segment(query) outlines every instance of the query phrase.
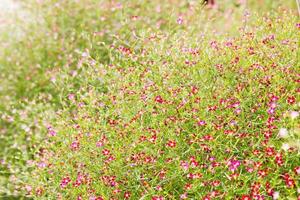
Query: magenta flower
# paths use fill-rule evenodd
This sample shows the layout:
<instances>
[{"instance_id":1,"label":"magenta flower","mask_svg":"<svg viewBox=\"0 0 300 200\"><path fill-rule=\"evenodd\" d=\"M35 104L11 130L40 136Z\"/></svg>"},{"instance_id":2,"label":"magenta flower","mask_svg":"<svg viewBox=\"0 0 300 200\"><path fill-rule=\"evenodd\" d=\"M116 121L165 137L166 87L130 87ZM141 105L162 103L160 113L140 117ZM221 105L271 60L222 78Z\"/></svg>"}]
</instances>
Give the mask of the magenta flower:
<instances>
[{"instance_id":1,"label":"magenta flower","mask_svg":"<svg viewBox=\"0 0 300 200\"><path fill-rule=\"evenodd\" d=\"M67 186L71 181L70 177L66 176L68 177L64 177L61 181L60 186L62 188L68 187Z\"/></svg>"},{"instance_id":2,"label":"magenta flower","mask_svg":"<svg viewBox=\"0 0 300 200\"><path fill-rule=\"evenodd\" d=\"M234 172L236 170L238 170L236 169L240 166L241 162L237 160L233 160L235 159L229 161L229 167L230 171Z\"/></svg>"},{"instance_id":3,"label":"magenta flower","mask_svg":"<svg viewBox=\"0 0 300 200\"><path fill-rule=\"evenodd\" d=\"M72 142L71 145L71 149L74 151L78 150L80 145L80 143L76 140Z\"/></svg>"}]
</instances>

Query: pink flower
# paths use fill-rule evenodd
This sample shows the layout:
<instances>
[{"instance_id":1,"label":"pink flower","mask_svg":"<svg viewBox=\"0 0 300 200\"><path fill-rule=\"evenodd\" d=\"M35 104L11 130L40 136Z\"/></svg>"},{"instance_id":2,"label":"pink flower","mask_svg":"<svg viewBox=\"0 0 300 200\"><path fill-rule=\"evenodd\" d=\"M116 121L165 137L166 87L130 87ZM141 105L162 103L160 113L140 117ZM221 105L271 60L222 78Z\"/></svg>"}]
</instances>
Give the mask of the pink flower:
<instances>
[{"instance_id":1,"label":"pink flower","mask_svg":"<svg viewBox=\"0 0 300 200\"><path fill-rule=\"evenodd\" d=\"M273 115L275 113L275 109L273 108L269 108L267 112L269 113L267 114Z\"/></svg>"},{"instance_id":2,"label":"pink flower","mask_svg":"<svg viewBox=\"0 0 300 200\"><path fill-rule=\"evenodd\" d=\"M51 126L49 126L47 127L48 131L48 134L51 136L56 136L57 132L56 134L56 130L55 132Z\"/></svg>"},{"instance_id":3,"label":"pink flower","mask_svg":"<svg viewBox=\"0 0 300 200\"><path fill-rule=\"evenodd\" d=\"M206 125L206 122L204 120L200 120L200 122L199 120L197 124L200 126L202 126Z\"/></svg>"},{"instance_id":4,"label":"pink flower","mask_svg":"<svg viewBox=\"0 0 300 200\"><path fill-rule=\"evenodd\" d=\"M230 161L229 162L229 168L232 172L236 170L240 165L241 164L240 161L236 160L232 160Z\"/></svg>"},{"instance_id":5,"label":"pink flower","mask_svg":"<svg viewBox=\"0 0 300 200\"><path fill-rule=\"evenodd\" d=\"M40 162L38 165L39 168L45 168L47 166L45 162Z\"/></svg>"},{"instance_id":6,"label":"pink flower","mask_svg":"<svg viewBox=\"0 0 300 200\"><path fill-rule=\"evenodd\" d=\"M187 199L188 197L187 198L187 193L182 194L180 195L180 199Z\"/></svg>"},{"instance_id":7,"label":"pink flower","mask_svg":"<svg viewBox=\"0 0 300 200\"><path fill-rule=\"evenodd\" d=\"M72 101L75 100L75 94L72 93L68 95L68 99Z\"/></svg>"},{"instance_id":8,"label":"pink flower","mask_svg":"<svg viewBox=\"0 0 300 200\"><path fill-rule=\"evenodd\" d=\"M61 188L65 188L71 181L70 177L66 176L68 177L64 177L61 181L60 186Z\"/></svg>"},{"instance_id":9,"label":"pink flower","mask_svg":"<svg viewBox=\"0 0 300 200\"><path fill-rule=\"evenodd\" d=\"M78 150L80 145L80 143L76 140L72 142L71 145L71 149L74 151Z\"/></svg>"},{"instance_id":10,"label":"pink flower","mask_svg":"<svg viewBox=\"0 0 300 200\"><path fill-rule=\"evenodd\" d=\"M285 128L281 128L279 131L278 135L280 136L278 137L284 138L288 137L288 130Z\"/></svg>"},{"instance_id":11,"label":"pink flower","mask_svg":"<svg viewBox=\"0 0 300 200\"><path fill-rule=\"evenodd\" d=\"M181 16L180 15L177 19L177 24L181 25L182 23L183 25L183 17Z\"/></svg>"},{"instance_id":12,"label":"pink flower","mask_svg":"<svg viewBox=\"0 0 300 200\"><path fill-rule=\"evenodd\" d=\"M184 170L188 170L189 166L189 163L185 161L181 161L180 164L180 165Z\"/></svg>"},{"instance_id":13,"label":"pink flower","mask_svg":"<svg viewBox=\"0 0 300 200\"><path fill-rule=\"evenodd\" d=\"M105 144L101 141L98 141L96 144L97 147L101 147Z\"/></svg>"},{"instance_id":14,"label":"pink flower","mask_svg":"<svg viewBox=\"0 0 300 200\"><path fill-rule=\"evenodd\" d=\"M291 111L290 114L290 116L292 120L296 119L299 115L299 112L295 111Z\"/></svg>"},{"instance_id":15,"label":"pink flower","mask_svg":"<svg viewBox=\"0 0 300 200\"><path fill-rule=\"evenodd\" d=\"M164 197L160 196L154 196L150 199L155 200L164 200Z\"/></svg>"},{"instance_id":16,"label":"pink flower","mask_svg":"<svg viewBox=\"0 0 300 200\"><path fill-rule=\"evenodd\" d=\"M105 148L102 152L103 155L106 156L110 154L110 150L106 149Z\"/></svg>"}]
</instances>

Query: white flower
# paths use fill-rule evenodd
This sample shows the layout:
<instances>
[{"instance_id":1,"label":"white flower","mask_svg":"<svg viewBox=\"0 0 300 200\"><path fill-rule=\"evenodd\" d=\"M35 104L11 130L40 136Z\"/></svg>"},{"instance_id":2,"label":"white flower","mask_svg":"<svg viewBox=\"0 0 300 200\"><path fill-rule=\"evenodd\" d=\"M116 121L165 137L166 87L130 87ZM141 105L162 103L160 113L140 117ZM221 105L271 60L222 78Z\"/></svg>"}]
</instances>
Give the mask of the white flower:
<instances>
[{"instance_id":1,"label":"white flower","mask_svg":"<svg viewBox=\"0 0 300 200\"><path fill-rule=\"evenodd\" d=\"M276 200L279 198L279 192L277 191L273 193L273 199Z\"/></svg>"},{"instance_id":2,"label":"white flower","mask_svg":"<svg viewBox=\"0 0 300 200\"><path fill-rule=\"evenodd\" d=\"M290 114L291 119L295 119L299 116L299 112L295 111L291 111Z\"/></svg>"},{"instance_id":3,"label":"white flower","mask_svg":"<svg viewBox=\"0 0 300 200\"><path fill-rule=\"evenodd\" d=\"M285 151L286 151L290 148L289 144L285 143L284 142L281 148Z\"/></svg>"},{"instance_id":4,"label":"white flower","mask_svg":"<svg viewBox=\"0 0 300 200\"><path fill-rule=\"evenodd\" d=\"M279 137L284 138L288 137L288 130L285 128L281 128L279 131L279 135L278 133Z\"/></svg>"}]
</instances>

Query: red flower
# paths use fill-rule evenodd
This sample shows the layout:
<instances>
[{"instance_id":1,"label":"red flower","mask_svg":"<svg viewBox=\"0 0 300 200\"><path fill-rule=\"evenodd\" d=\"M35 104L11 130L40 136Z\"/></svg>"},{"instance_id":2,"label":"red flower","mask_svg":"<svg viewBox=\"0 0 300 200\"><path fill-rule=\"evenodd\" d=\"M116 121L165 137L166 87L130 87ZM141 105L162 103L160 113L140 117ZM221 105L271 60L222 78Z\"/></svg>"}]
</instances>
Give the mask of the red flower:
<instances>
[{"instance_id":1,"label":"red flower","mask_svg":"<svg viewBox=\"0 0 300 200\"><path fill-rule=\"evenodd\" d=\"M283 164L283 159L281 154L279 153L278 152L275 156L275 163L279 165L280 166L284 165Z\"/></svg>"},{"instance_id":2,"label":"red flower","mask_svg":"<svg viewBox=\"0 0 300 200\"><path fill-rule=\"evenodd\" d=\"M295 182L288 173L285 173L282 178L283 178L286 184L289 188L291 188L295 187Z\"/></svg>"},{"instance_id":3,"label":"red flower","mask_svg":"<svg viewBox=\"0 0 300 200\"><path fill-rule=\"evenodd\" d=\"M106 156L110 154L110 150L107 149L103 149L102 154Z\"/></svg>"},{"instance_id":4,"label":"red flower","mask_svg":"<svg viewBox=\"0 0 300 200\"><path fill-rule=\"evenodd\" d=\"M167 142L167 146L172 148L176 147L176 141L172 140L170 140Z\"/></svg>"},{"instance_id":5,"label":"red flower","mask_svg":"<svg viewBox=\"0 0 300 200\"><path fill-rule=\"evenodd\" d=\"M294 96L290 96L287 98L287 102L291 105L295 103L296 101L295 97Z\"/></svg>"},{"instance_id":6,"label":"red flower","mask_svg":"<svg viewBox=\"0 0 300 200\"><path fill-rule=\"evenodd\" d=\"M210 200L211 198L207 195L203 197L203 200Z\"/></svg>"},{"instance_id":7,"label":"red flower","mask_svg":"<svg viewBox=\"0 0 300 200\"><path fill-rule=\"evenodd\" d=\"M268 156L274 156L275 154L275 149L272 147L267 147L265 151L265 152L267 155Z\"/></svg>"},{"instance_id":8,"label":"red flower","mask_svg":"<svg viewBox=\"0 0 300 200\"><path fill-rule=\"evenodd\" d=\"M154 196L150 199L155 200L164 200L164 197L160 196Z\"/></svg>"},{"instance_id":9,"label":"red flower","mask_svg":"<svg viewBox=\"0 0 300 200\"><path fill-rule=\"evenodd\" d=\"M192 94L197 94L198 92L198 88L194 86L192 86L191 90Z\"/></svg>"},{"instance_id":10,"label":"red flower","mask_svg":"<svg viewBox=\"0 0 300 200\"><path fill-rule=\"evenodd\" d=\"M155 101L162 104L164 101L161 96L156 96L155 99Z\"/></svg>"},{"instance_id":11,"label":"red flower","mask_svg":"<svg viewBox=\"0 0 300 200\"><path fill-rule=\"evenodd\" d=\"M298 166L294 168L295 173L298 175L300 175L300 166Z\"/></svg>"},{"instance_id":12,"label":"red flower","mask_svg":"<svg viewBox=\"0 0 300 200\"><path fill-rule=\"evenodd\" d=\"M251 200L251 197L248 195L243 195L241 199L244 200Z\"/></svg>"}]
</instances>

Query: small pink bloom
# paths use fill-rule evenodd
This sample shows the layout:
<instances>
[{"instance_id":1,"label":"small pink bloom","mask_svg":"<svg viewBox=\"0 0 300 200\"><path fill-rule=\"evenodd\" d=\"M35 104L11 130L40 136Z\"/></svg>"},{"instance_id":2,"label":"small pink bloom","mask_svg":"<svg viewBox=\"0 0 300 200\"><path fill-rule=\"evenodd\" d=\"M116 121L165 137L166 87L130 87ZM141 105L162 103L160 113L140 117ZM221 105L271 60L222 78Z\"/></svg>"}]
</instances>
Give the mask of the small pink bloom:
<instances>
[{"instance_id":1,"label":"small pink bloom","mask_svg":"<svg viewBox=\"0 0 300 200\"><path fill-rule=\"evenodd\" d=\"M229 168L231 171L235 171L240 165L241 164L240 161L236 160L232 160L230 161L229 162Z\"/></svg>"},{"instance_id":2,"label":"small pink bloom","mask_svg":"<svg viewBox=\"0 0 300 200\"><path fill-rule=\"evenodd\" d=\"M199 120L197 124L200 126L202 126L206 125L206 122L204 120L200 120L200 122Z\"/></svg>"},{"instance_id":3,"label":"small pink bloom","mask_svg":"<svg viewBox=\"0 0 300 200\"><path fill-rule=\"evenodd\" d=\"M71 149L74 151L78 150L80 145L80 143L76 140L72 142L71 145Z\"/></svg>"},{"instance_id":4,"label":"small pink bloom","mask_svg":"<svg viewBox=\"0 0 300 200\"><path fill-rule=\"evenodd\" d=\"M104 144L102 141L98 141L96 144L97 147L101 147L105 145Z\"/></svg>"},{"instance_id":5,"label":"small pink bloom","mask_svg":"<svg viewBox=\"0 0 300 200\"><path fill-rule=\"evenodd\" d=\"M64 177L61 181L60 186L62 188L68 187L67 186L71 181L70 177L66 176L68 177Z\"/></svg>"},{"instance_id":6,"label":"small pink bloom","mask_svg":"<svg viewBox=\"0 0 300 200\"><path fill-rule=\"evenodd\" d=\"M180 15L177 19L177 24L181 25L182 23L183 25L183 17L181 16Z\"/></svg>"}]
</instances>

